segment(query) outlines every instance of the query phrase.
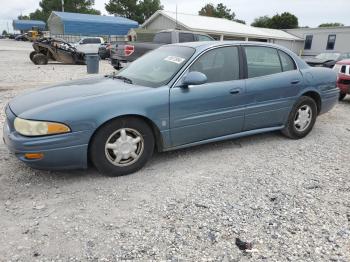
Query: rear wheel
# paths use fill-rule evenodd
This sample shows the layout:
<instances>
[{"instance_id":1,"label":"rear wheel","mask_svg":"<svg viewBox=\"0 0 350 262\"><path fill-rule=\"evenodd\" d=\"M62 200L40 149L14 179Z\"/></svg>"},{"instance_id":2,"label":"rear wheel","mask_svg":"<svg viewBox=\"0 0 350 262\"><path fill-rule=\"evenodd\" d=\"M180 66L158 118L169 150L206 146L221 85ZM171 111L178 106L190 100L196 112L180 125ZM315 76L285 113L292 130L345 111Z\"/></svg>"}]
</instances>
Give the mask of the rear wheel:
<instances>
[{"instance_id":1,"label":"rear wheel","mask_svg":"<svg viewBox=\"0 0 350 262\"><path fill-rule=\"evenodd\" d=\"M145 165L152 155L154 150L154 138L153 133L149 125L140 119L132 117L128 118L117 119L107 123L99 129L92 139L90 146L90 157L95 167L102 173L109 176L120 176L129 174L137 171Z\"/></svg>"},{"instance_id":2,"label":"rear wheel","mask_svg":"<svg viewBox=\"0 0 350 262\"><path fill-rule=\"evenodd\" d=\"M39 53L37 55L36 53L33 57L33 63L37 65L46 65L48 63L48 59L46 55Z\"/></svg>"},{"instance_id":3,"label":"rear wheel","mask_svg":"<svg viewBox=\"0 0 350 262\"><path fill-rule=\"evenodd\" d=\"M317 115L317 107L315 101L311 98L306 96L302 96L297 101L289 115L288 120L286 127L281 132L286 136L293 139L299 139L305 137L312 129L315 123Z\"/></svg>"},{"instance_id":4,"label":"rear wheel","mask_svg":"<svg viewBox=\"0 0 350 262\"><path fill-rule=\"evenodd\" d=\"M341 101L345 98L347 94L345 93L340 93L339 96L339 101Z\"/></svg>"}]
</instances>

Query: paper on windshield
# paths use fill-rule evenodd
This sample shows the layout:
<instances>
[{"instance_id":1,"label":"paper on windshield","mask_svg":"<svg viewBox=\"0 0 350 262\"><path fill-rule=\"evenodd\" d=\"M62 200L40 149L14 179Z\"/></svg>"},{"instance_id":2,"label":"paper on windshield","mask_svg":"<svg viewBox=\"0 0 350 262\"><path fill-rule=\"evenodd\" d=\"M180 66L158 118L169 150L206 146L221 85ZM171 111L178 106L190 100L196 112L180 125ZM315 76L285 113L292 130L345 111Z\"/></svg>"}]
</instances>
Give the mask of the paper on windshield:
<instances>
[{"instance_id":1,"label":"paper on windshield","mask_svg":"<svg viewBox=\"0 0 350 262\"><path fill-rule=\"evenodd\" d=\"M168 57L164 58L165 61L174 62L172 63L181 64L184 60L185 62L185 59L180 57L174 56L166 56Z\"/></svg>"}]
</instances>

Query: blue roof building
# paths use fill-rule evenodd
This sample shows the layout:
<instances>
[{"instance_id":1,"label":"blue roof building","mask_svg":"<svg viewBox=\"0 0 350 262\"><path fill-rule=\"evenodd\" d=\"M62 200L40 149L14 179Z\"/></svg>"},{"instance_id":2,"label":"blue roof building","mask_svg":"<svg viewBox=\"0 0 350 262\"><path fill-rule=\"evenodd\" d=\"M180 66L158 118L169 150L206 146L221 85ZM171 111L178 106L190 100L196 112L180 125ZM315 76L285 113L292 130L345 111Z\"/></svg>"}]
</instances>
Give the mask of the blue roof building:
<instances>
[{"instance_id":1,"label":"blue roof building","mask_svg":"<svg viewBox=\"0 0 350 262\"><path fill-rule=\"evenodd\" d=\"M126 35L131 28L135 28L139 27L138 22L122 17L112 16L105 16L85 14L53 11L50 16L48 20L48 26L51 34L82 35L86 36L93 35Z\"/></svg>"},{"instance_id":2,"label":"blue roof building","mask_svg":"<svg viewBox=\"0 0 350 262\"><path fill-rule=\"evenodd\" d=\"M33 27L36 27L42 30L45 30L46 26L46 23L42 21L36 20L13 20L13 26L14 30L25 31L32 30Z\"/></svg>"}]
</instances>

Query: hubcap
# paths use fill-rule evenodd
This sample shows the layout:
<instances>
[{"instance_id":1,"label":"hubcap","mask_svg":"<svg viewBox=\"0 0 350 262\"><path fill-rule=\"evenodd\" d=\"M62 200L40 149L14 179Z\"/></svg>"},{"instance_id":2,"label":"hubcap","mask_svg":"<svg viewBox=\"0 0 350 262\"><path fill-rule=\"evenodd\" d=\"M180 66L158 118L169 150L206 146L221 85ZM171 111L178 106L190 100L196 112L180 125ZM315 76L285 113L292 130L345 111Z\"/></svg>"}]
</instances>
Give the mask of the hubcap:
<instances>
[{"instance_id":1,"label":"hubcap","mask_svg":"<svg viewBox=\"0 0 350 262\"><path fill-rule=\"evenodd\" d=\"M128 166L134 163L139 159L143 152L144 148L144 140L141 134L137 130L129 128L123 128L114 132L107 140L105 147L105 153L107 158L113 165L118 166Z\"/></svg>"},{"instance_id":2,"label":"hubcap","mask_svg":"<svg viewBox=\"0 0 350 262\"><path fill-rule=\"evenodd\" d=\"M294 125L297 131L301 132L306 130L309 126L311 122L312 118L312 110L310 106L308 105L302 105L298 110L295 116L294 123Z\"/></svg>"}]
</instances>

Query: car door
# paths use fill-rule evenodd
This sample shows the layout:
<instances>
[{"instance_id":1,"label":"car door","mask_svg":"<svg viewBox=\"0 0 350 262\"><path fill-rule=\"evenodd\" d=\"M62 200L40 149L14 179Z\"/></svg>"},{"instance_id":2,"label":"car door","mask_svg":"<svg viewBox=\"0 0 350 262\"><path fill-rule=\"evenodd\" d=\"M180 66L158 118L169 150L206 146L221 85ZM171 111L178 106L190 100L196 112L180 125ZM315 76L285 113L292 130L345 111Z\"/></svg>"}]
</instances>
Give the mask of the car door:
<instances>
[{"instance_id":1,"label":"car door","mask_svg":"<svg viewBox=\"0 0 350 262\"><path fill-rule=\"evenodd\" d=\"M302 76L296 65L295 61L284 51L269 47L257 46L245 46L244 49L245 50L247 79L246 80L246 97L247 103L245 113L245 121L243 130L245 131L263 128L274 127L284 125L291 109L300 90L302 83Z\"/></svg>"},{"instance_id":2,"label":"car door","mask_svg":"<svg viewBox=\"0 0 350 262\"><path fill-rule=\"evenodd\" d=\"M190 67L186 72L197 71L201 72L207 76L207 83L201 85L191 86L186 88L174 86L170 91L170 128L172 142L172 146L176 146L227 135L242 131L244 116L244 103L243 98L245 90L245 80L240 79L239 54L239 48L235 46L221 47L210 50L200 56Z\"/></svg>"}]
</instances>

